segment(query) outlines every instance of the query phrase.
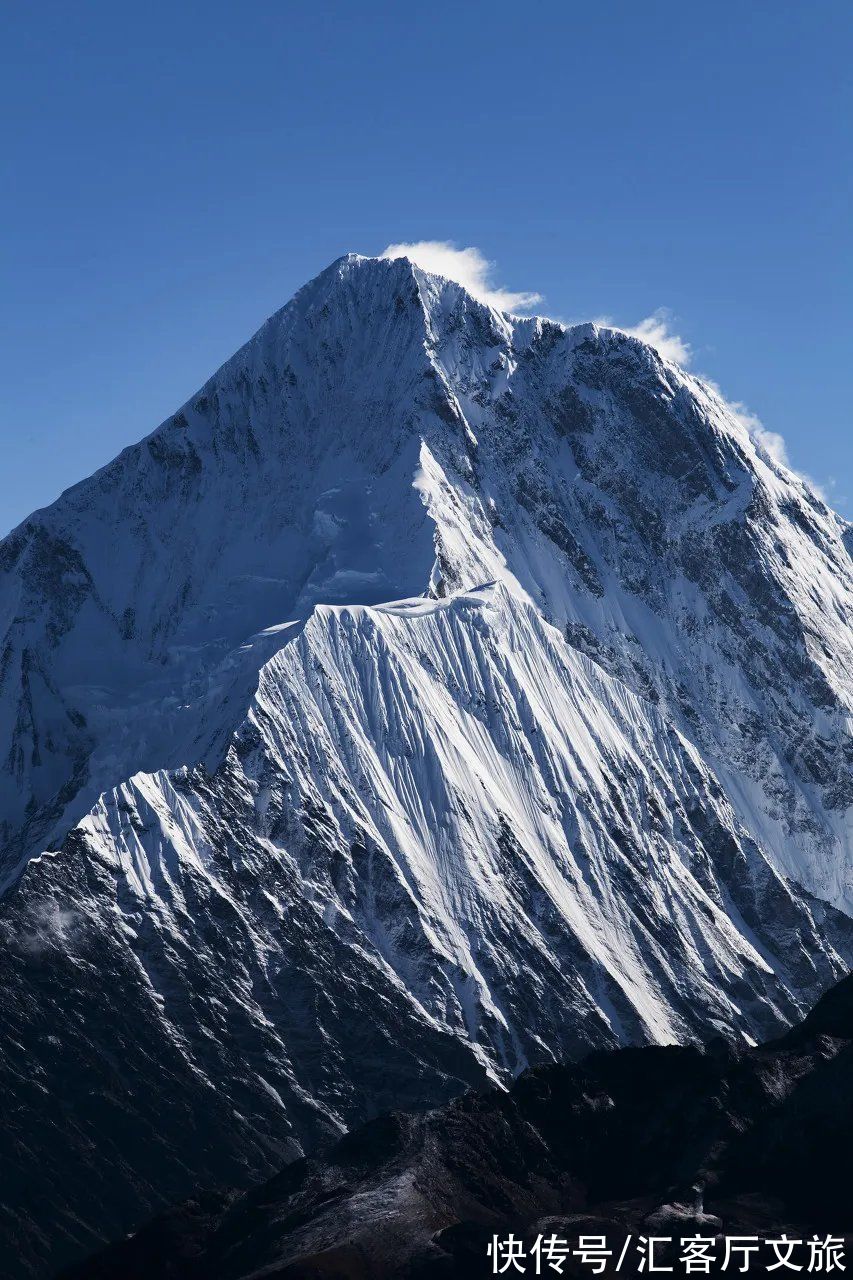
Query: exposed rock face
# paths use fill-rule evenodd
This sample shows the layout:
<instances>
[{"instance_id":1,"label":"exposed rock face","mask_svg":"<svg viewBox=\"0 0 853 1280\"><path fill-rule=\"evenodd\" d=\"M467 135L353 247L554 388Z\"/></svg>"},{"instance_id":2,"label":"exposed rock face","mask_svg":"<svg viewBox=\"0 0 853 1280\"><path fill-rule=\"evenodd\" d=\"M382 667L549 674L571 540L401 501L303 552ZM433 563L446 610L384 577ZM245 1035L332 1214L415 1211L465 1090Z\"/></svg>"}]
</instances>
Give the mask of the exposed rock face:
<instances>
[{"instance_id":1,"label":"exposed rock face","mask_svg":"<svg viewBox=\"0 0 853 1280\"><path fill-rule=\"evenodd\" d=\"M136 1235L68 1273L64 1280L145 1280L154 1274L176 1280L245 1280L260 1275L300 1280L334 1276L339 1280L486 1276L495 1272L486 1252L492 1235L523 1240L525 1274L536 1273L531 1248L537 1236L558 1235L576 1251L580 1234L604 1236L614 1256L606 1274L617 1274L616 1262L629 1235L624 1273L638 1274L641 1236L673 1240L656 1248L655 1262L672 1265L681 1251L680 1238L738 1236L809 1241L853 1232L846 1158L853 1132L853 984L849 977L831 991L803 1024L777 1042L737 1052L720 1039L701 1051L691 1047L650 1047L593 1053L579 1065L535 1068L522 1075L509 1092L473 1093L423 1117L392 1112L356 1130L311 1159L300 1159L248 1193L209 1192L156 1219ZM750 1270L762 1272L779 1258L765 1246L750 1258ZM591 1274L576 1254L564 1261L562 1275ZM726 1252L722 1239L710 1248L718 1273ZM806 1242L792 1256L792 1264L803 1267L809 1256Z\"/></svg>"},{"instance_id":2,"label":"exposed rock face","mask_svg":"<svg viewBox=\"0 0 853 1280\"><path fill-rule=\"evenodd\" d=\"M852 964L849 712L853 698L853 577L848 526L762 451L718 396L635 340L612 331L505 317L408 264L347 257L308 285L171 420L0 543L0 731L8 745L0 786L4 1015L0 1029L0 1085L11 1102L0 1144L5 1177L0 1226L23 1275L42 1275L204 1183L244 1182L389 1106L436 1106L469 1086L507 1081L526 1066L622 1044L697 1042L719 1031L743 1043L781 1031Z\"/></svg>"}]
</instances>

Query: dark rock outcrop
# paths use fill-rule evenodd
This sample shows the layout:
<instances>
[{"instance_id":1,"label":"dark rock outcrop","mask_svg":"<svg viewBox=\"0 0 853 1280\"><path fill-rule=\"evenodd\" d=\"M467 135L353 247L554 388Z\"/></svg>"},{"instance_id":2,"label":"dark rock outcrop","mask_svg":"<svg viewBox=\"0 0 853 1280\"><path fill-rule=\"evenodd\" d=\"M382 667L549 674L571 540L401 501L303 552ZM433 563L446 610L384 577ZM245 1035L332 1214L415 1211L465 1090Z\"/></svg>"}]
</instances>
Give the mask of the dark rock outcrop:
<instances>
[{"instance_id":1,"label":"dark rock outcrop","mask_svg":"<svg viewBox=\"0 0 853 1280\"><path fill-rule=\"evenodd\" d=\"M485 1251L492 1236L513 1233L530 1245L537 1235L558 1234L576 1245L579 1234L602 1234L618 1253L626 1236L750 1236L799 1239L853 1232L848 1156L853 1140L853 977L830 990L805 1021L782 1038L753 1049L736 1050L722 1039L697 1047L650 1047L591 1053L581 1064L532 1069L522 1075L509 1092L472 1093L425 1116L389 1112L311 1158L298 1160L249 1193L222 1192L201 1196L151 1222L136 1235L62 1276L71 1280L242 1280L262 1276L291 1280L468 1277L492 1273ZM573 1257L563 1274L588 1274ZM765 1260L757 1256L750 1269L761 1271Z\"/></svg>"}]
</instances>

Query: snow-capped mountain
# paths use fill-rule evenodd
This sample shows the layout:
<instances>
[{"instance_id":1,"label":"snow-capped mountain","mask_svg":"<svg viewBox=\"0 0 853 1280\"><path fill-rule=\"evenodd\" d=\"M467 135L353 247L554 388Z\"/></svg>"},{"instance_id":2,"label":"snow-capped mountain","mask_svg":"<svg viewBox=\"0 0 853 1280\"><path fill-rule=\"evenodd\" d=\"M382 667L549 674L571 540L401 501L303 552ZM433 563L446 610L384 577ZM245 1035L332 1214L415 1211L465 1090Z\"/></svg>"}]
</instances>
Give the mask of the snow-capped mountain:
<instances>
[{"instance_id":1,"label":"snow-capped mountain","mask_svg":"<svg viewBox=\"0 0 853 1280\"><path fill-rule=\"evenodd\" d=\"M41 1275L199 1185L265 1173L289 1155L390 1105L431 1105L472 1085L593 1046L698 1039L719 1030L752 1040L790 1023L853 961L850 716L853 699L853 538L849 527L767 453L714 391L619 331L505 316L409 263L347 256L308 285L160 429L20 526L0 546L0 687L4 990L0 1075L8 1107L0 1158L16 1175L0 1198L0 1225L25 1274Z\"/></svg>"}]
</instances>

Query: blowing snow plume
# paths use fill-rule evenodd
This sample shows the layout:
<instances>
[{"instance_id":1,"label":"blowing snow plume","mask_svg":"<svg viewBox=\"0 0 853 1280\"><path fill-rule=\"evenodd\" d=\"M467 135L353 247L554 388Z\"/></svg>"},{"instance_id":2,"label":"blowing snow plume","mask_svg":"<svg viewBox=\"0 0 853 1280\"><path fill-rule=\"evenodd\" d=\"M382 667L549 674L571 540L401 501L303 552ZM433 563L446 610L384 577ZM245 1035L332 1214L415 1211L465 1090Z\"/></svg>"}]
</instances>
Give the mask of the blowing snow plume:
<instances>
[{"instance_id":1,"label":"blowing snow plume","mask_svg":"<svg viewBox=\"0 0 853 1280\"><path fill-rule=\"evenodd\" d=\"M495 266L475 246L459 249L450 241L420 241L412 243L393 244L386 247L381 256L386 259L407 258L424 271L446 278L462 285L473 297L487 305L512 313L528 311L543 299L537 292L512 291L496 286L492 282Z\"/></svg>"}]
</instances>

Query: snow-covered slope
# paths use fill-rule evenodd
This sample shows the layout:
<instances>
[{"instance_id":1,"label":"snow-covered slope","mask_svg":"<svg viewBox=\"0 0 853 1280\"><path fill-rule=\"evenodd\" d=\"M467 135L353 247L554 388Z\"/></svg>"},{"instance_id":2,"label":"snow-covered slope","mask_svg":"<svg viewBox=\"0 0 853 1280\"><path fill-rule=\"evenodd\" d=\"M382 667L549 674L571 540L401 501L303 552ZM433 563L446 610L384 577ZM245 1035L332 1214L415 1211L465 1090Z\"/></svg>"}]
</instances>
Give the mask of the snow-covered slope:
<instances>
[{"instance_id":1,"label":"snow-covered slope","mask_svg":"<svg viewBox=\"0 0 853 1280\"><path fill-rule=\"evenodd\" d=\"M503 316L408 263L348 256L308 285L171 420L0 543L0 723L7 748L1 786L5 1014L0 1030L0 1080L13 1102L0 1156L25 1172L0 1209L26 1267L35 1275L201 1183L262 1173L291 1152L384 1106L430 1104L477 1082L594 1045L699 1038L718 1029L755 1039L794 1019L853 960L850 713L853 696L853 575L846 524L762 450L715 392L619 332Z\"/></svg>"}]
</instances>

